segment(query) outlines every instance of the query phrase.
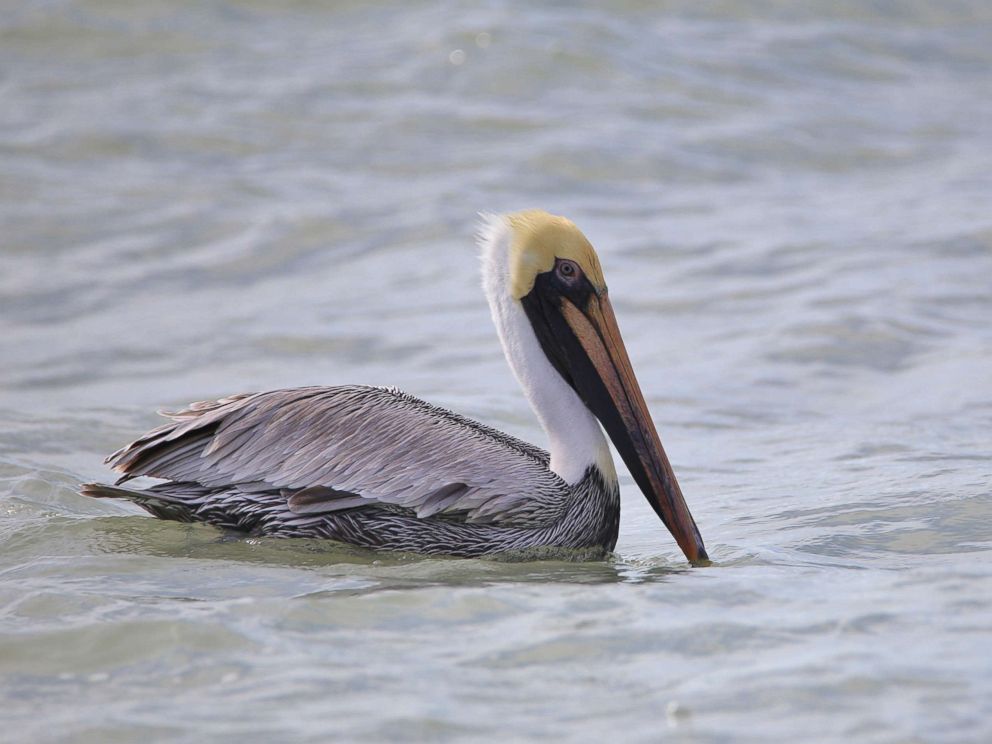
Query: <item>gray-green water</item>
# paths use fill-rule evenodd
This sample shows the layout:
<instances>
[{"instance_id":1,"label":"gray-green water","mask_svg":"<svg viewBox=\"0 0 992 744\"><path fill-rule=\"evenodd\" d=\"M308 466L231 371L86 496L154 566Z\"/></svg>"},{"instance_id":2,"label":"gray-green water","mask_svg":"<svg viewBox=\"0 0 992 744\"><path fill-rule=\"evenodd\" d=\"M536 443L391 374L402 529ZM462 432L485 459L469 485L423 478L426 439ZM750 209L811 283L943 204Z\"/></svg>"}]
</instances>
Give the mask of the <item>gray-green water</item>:
<instances>
[{"instance_id":1,"label":"gray-green water","mask_svg":"<svg viewBox=\"0 0 992 744\"><path fill-rule=\"evenodd\" d=\"M992 12L985 2L634 3L569 4L161 2L4 2L0 26L0 739L20 742L502 740L980 742L992 738L992 208ZM535 206L571 215L598 246L639 379L716 565L691 571L626 475L618 555L607 563L506 563L372 557L315 544L221 540L211 529L158 522L130 508L76 496L78 481L108 478L101 457L157 422L151 411L228 393L315 383L389 383L540 443L544 439L503 362L480 290L472 236L475 213Z\"/></svg>"}]
</instances>

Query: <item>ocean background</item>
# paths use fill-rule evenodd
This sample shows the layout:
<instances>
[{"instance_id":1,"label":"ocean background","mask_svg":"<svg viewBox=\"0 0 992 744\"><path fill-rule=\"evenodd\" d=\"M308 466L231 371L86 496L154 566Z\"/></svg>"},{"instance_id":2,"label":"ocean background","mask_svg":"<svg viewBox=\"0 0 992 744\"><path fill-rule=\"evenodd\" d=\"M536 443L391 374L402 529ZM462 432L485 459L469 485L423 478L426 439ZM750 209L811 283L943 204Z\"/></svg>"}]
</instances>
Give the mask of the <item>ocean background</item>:
<instances>
[{"instance_id":1,"label":"ocean background","mask_svg":"<svg viewBox=\"0 0 992 744\"><path fill-rule=\"evenodd\" d=\"M0 44L0 740L15 742L216 742L277 741L982 742L992 740L992 12L989 2L398 2L394 3L33 1L2 3ZM482 295L474 236L479 213L532 207L571 216L597 246L636 373L715 566L692 570L621 466L623 511L617 555L606 561L514 563L375 555L314 542L227 538L211 528L158 521L130 506L79 497L79 482L112 478L101 459L158 422L154 410L234 393L311 384L386 383L543 445L545 438L504 362Z\"/></svg>"}]
</instances>

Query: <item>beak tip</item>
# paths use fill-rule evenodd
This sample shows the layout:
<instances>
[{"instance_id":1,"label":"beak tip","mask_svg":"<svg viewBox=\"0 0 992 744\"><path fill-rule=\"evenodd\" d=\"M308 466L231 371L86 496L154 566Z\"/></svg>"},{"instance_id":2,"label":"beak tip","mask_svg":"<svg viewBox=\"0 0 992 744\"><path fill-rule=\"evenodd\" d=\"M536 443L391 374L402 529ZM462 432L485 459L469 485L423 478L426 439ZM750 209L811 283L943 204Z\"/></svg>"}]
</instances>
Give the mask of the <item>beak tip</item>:
<instances>
[{"instance_id":1,"label":"beak tip","mask_svg":"<svg viewBox=\"0 0 992 744\"><path fill-rule=\"evenodd\" d=\"M705 547L697 529L694 529L695 535L695 540L685 547L684 552L691 565L695 567L703 567L712 565Z\"/></svg>"},{"instance_id":2,"label":"beak tip","mask_svg":"<svg viewBox=\"0 0 992 744\"><path fill-rule=\"evenodd\" d=\"M685 521L676 522L675 530L668 522L664 522L673 535L688 561L694 566L703 566L712 564L708 554L698 527L685 506L684 501L680 498L681 505L684 511ZM681 491L677 493L681 498Z\"/></svg>"},{"instance_id":3,"label":"beak tip","mask_svg":"<svg viewBox=\"0 0 992 744\"><path fill-rule=\"evenodd\" d=\"M693 558L690 558L690 564L694 567L707 567L713 565L712 561L709 558L705 548L700 545L697 555Z\"/></svg>"}]
</instances>

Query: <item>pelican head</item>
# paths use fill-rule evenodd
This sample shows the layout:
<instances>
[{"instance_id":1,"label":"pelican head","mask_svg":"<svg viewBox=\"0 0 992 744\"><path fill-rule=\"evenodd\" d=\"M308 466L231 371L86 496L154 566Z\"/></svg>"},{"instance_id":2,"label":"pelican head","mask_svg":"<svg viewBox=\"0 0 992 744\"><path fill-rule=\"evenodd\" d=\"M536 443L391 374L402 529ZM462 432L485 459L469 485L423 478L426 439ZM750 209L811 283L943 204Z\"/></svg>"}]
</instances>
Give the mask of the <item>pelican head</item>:
<instances>
[{"instance_id":1,"label":"pelican head","mask_svg":"<svg viewBox=\"0 0 992 744\"><path fill-rule=\"evenodd\" d=\"M537 209L490 218L482 231L485 288L507 357L551 439L551 468L570 481L585 467L573 468L568 461L569 453L555 451L598 436L607 459L610 454L594 421L595 433L582 434L585 414L579 408L583 407L602 424L638 486L689 560L697 564L709 560L700 533L689 511L634 374L613 311L599 258L589 241L570 220Z\"/></svg>"}]
</instances>

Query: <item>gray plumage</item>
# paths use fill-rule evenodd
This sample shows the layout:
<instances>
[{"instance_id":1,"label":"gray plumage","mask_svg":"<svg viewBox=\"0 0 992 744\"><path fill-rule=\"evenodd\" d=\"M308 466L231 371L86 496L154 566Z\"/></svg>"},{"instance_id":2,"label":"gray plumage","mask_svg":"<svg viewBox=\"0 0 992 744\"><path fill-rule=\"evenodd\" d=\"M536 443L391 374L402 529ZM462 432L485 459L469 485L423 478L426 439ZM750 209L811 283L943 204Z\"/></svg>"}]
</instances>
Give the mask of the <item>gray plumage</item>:
<instances>
[{"instance_id":1,"label":"gray plumage","mask_svg":"<svg viewBox=\"0 0 992 744\"><path fill-rule=\"evenodd\" d=\"M234 396L217 401L197 403L167 416L172 420L111 455L106 461L124 475L115 487L88 483L82 491L91 496L130 499L158 517L182 521L198 521L259 535L327 538L374 549L472 556L543 547L614 549L619 523L619 491L615 481L608 482L594 465L580 482L570 486L549 469L547 452L496 430L393 389L362 386L300 388ZM119 485L139 475L167 480L143 491Z\"/></svg>"}]
</instances>

